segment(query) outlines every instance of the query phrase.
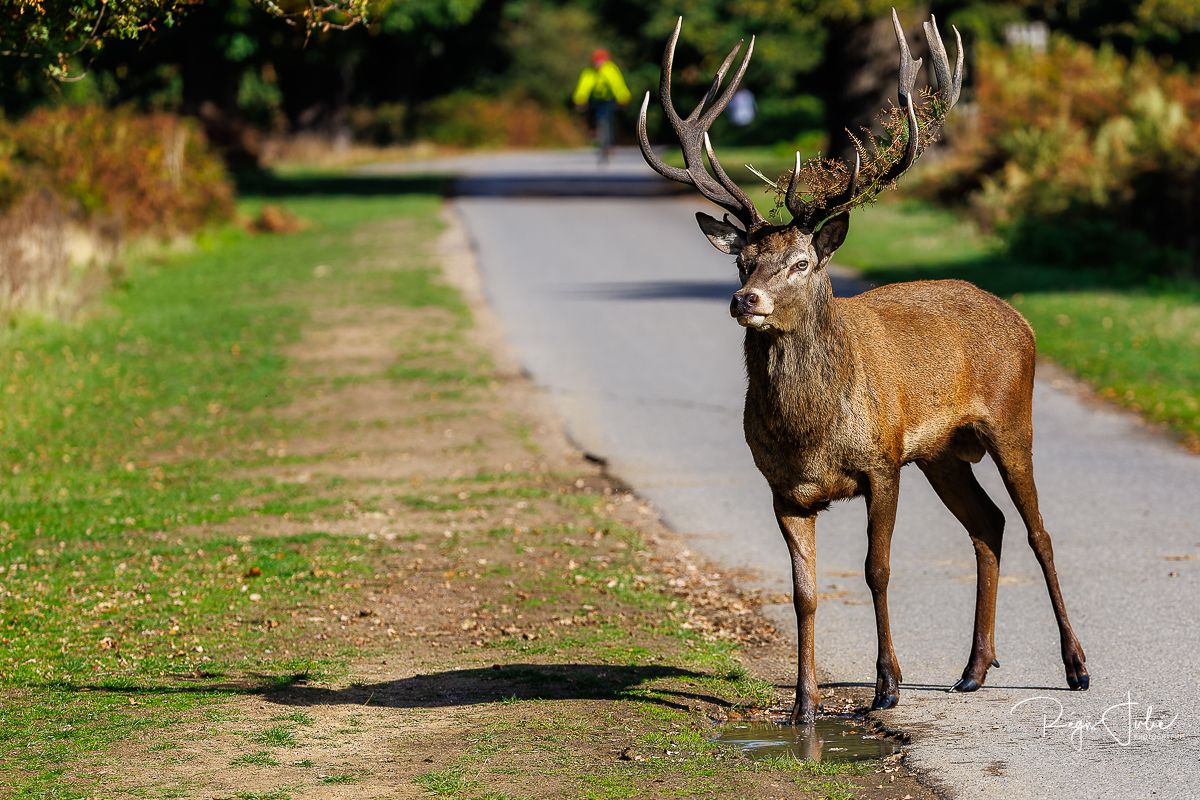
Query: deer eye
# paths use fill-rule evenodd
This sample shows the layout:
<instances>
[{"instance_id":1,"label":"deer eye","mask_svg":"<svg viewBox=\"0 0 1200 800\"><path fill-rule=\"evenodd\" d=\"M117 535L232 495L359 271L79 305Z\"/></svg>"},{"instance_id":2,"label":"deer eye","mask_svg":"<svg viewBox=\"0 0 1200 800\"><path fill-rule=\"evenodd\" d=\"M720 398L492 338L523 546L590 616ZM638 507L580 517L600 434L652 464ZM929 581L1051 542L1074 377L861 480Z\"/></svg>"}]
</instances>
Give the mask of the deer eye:
<instances>
[{"instance_id":1,"label":"deer eye","mask_svg":"<svg viewBox=\"0 0 1200 800\"><path fill-rule=\"evenodd\" d=\"M809 261L806 259L801 259L789 267L788 272L789 276L803 271L807 269L809 265Z\"/></svg>"}]
</instances>

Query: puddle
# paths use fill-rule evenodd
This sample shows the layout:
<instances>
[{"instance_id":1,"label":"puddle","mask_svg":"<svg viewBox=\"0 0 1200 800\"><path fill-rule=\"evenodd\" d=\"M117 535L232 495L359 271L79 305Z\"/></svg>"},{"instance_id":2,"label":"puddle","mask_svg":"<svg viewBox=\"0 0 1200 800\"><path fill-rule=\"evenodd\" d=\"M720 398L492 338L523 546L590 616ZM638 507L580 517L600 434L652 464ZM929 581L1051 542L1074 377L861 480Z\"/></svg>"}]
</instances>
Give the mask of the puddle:
<instances>
[{"instance_id":1,"label":"puddle","mask_svg":"<svg viewBox=\"0 0 1200 800\"><path fill-rule=\"evenodd\" d=\"M765 719L737 719L724 724L718 731L714 740L736 747L753 759L788 756L803 760L841 763L880 760L900 750L900 743L892 739L871 734L857 720L844 718L819 718L814 724L803 726L783 724Z\"/></svg>"}]
</instances>

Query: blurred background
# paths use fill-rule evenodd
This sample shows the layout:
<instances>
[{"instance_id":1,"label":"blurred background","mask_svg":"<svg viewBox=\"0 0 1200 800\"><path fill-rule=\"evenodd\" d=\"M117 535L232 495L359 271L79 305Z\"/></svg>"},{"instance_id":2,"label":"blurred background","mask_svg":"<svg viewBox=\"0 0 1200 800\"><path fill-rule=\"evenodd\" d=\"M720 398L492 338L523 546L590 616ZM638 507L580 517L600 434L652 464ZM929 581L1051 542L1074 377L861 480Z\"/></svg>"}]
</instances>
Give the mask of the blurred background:
<instances>
[{"instance_id":1,"label":"blurred background","mask_svg":"<svg viewBox=\"0 0 1200 800\"><path fill-rule=\"evenodd\" d=\"M754 94L753 123L721 117L712 136L737 178L762 188L741 164L779 175L796 151L846 153L845 130L871 126L895 93L896 49L887 13L892 0L821 0L652 3L641 0L332 0L327 4L254 0L18 1L0 14L0 317L11 321L26 313L67 314L112 276L78 264L111 265L131 238L172 238L233 219L237 192L272 170L325 169L467 150L582 147L590 142L588 118L571 103L578 76L601 47L623 71L634 100L617 110L616 144L630 144L641 93L656 90L662 46L679 13L687 19L676 62L676 103L691 107L732 42L754 33L759 41L744 86ZM950 24L961 30L967 53L967 89L942 142L906 181L904 201L875 216L877 236L852 240L844 256L856 267L885 280L912 276L897 266L948 269L950 262L992 265L981 282L1009 296L1025 286L1120 289L1123 314L1096 312L1096 335L1138 339L1119 325L1136 315L1136 291L1155 293L1144 313L1155 315L1163 301L1193 309L1200 255L1200 5L1193 0L1091 0L967 2L897 4L914 43L924 43L916 23L933 10L951 43ZM1191 372L1173 397L1129 396L1124 384L1107 387L1125 401L1171 422L1197 415ZM1074 334L1052 355L1101 385L1113 351L1078 347L1090 337ZM1185 324L1166 359L1175 364L1195 344ZM669 141L656 105L650 116L652 141ZM925 231L925 243L897 242L899 232ZM270 213L260 225L287 225Z\"/></svg>"}]
</instances>

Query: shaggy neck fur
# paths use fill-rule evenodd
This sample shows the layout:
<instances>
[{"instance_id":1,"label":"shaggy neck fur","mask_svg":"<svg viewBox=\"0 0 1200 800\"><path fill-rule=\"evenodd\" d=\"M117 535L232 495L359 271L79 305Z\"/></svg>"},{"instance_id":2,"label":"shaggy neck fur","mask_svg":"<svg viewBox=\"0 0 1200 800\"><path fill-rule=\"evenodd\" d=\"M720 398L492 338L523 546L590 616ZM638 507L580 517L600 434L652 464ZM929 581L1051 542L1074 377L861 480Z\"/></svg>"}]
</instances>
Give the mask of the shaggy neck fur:
<instances>
[{"instance_id":1,"label":"shaggy neck fur","mask_svg":"<svg viewBox=\"0 0 1200 800\"><path fill-rule=\"evenodd\" d=\"M823 271L809 283L808 297L800 311L796 329L788 332L747 330L744 347L748 379L747 408L777 435L788 441L801 442L820 440L841 429L849 413L849 400L854 384L853 359L844 323L834 304L829 276Z\"/></svg>"}]
</instances>

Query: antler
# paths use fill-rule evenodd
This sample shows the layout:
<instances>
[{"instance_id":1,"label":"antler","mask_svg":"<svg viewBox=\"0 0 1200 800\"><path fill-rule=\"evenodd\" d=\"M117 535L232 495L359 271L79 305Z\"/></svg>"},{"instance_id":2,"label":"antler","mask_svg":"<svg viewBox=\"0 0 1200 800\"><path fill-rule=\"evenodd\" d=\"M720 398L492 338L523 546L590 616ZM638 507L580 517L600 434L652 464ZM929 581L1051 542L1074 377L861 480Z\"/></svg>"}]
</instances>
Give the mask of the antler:
<instances>
[{"instance_id":1,"label":"antler","mask_svg":"<svg viewBox=\"0 0 1200 800\"><path fill-rule=\"evenodd\" d=\"M923 59L913 59L897 14L893 8L892 20L900 50L898 86L898 99L906 120L906 141L898 157L889 148L870 164L866 171L868 176L861 187L863 146L855 137L855 164L843 190L818 201L802 199L800 190L802 163L798 152L795 168L784 197L785 204L797 225L811 231L828 219L867 201L892 184L910 168L920 154L922 134L913 97L915 81ZM934 16L923 27L938 84L936 95L937 106L924 134L927 142L932 140L948 112L957 102L961 89L964 56L961 37L956 27L952 26L956 37L957 57L953 73ZM829 169L818 159L811 163L815 170Z\"/></svg>"},{"instance_id":2,"label":"antler","mask_svg":"<svg viewBox=\"0 0 1200 800\"><path fill-rule=\"evenodd\" d=\"M715 120L724 110L737 90L750 62L755 41L752 37L748 48L730 82L722 91L721 86L726 73L742 46L741 40L732 49L721 65L706 96L685 119L681 119L674 107L671 97L671 75L674 53L684 19L680 16L664 50L660 88L660 97L667 120L677 137L684 156L685 168L674 167L663 162L651 148L647 131L647 114L651 93L646 93L639 116L638 135L642 154L649 165L666 178L695 186L705 197L733 214L747 229L765 221L745 192L727 175L717 158L707 132ZM705 153L712 168L711 175L704 165Z\"/></svg>"}]
</instances>

